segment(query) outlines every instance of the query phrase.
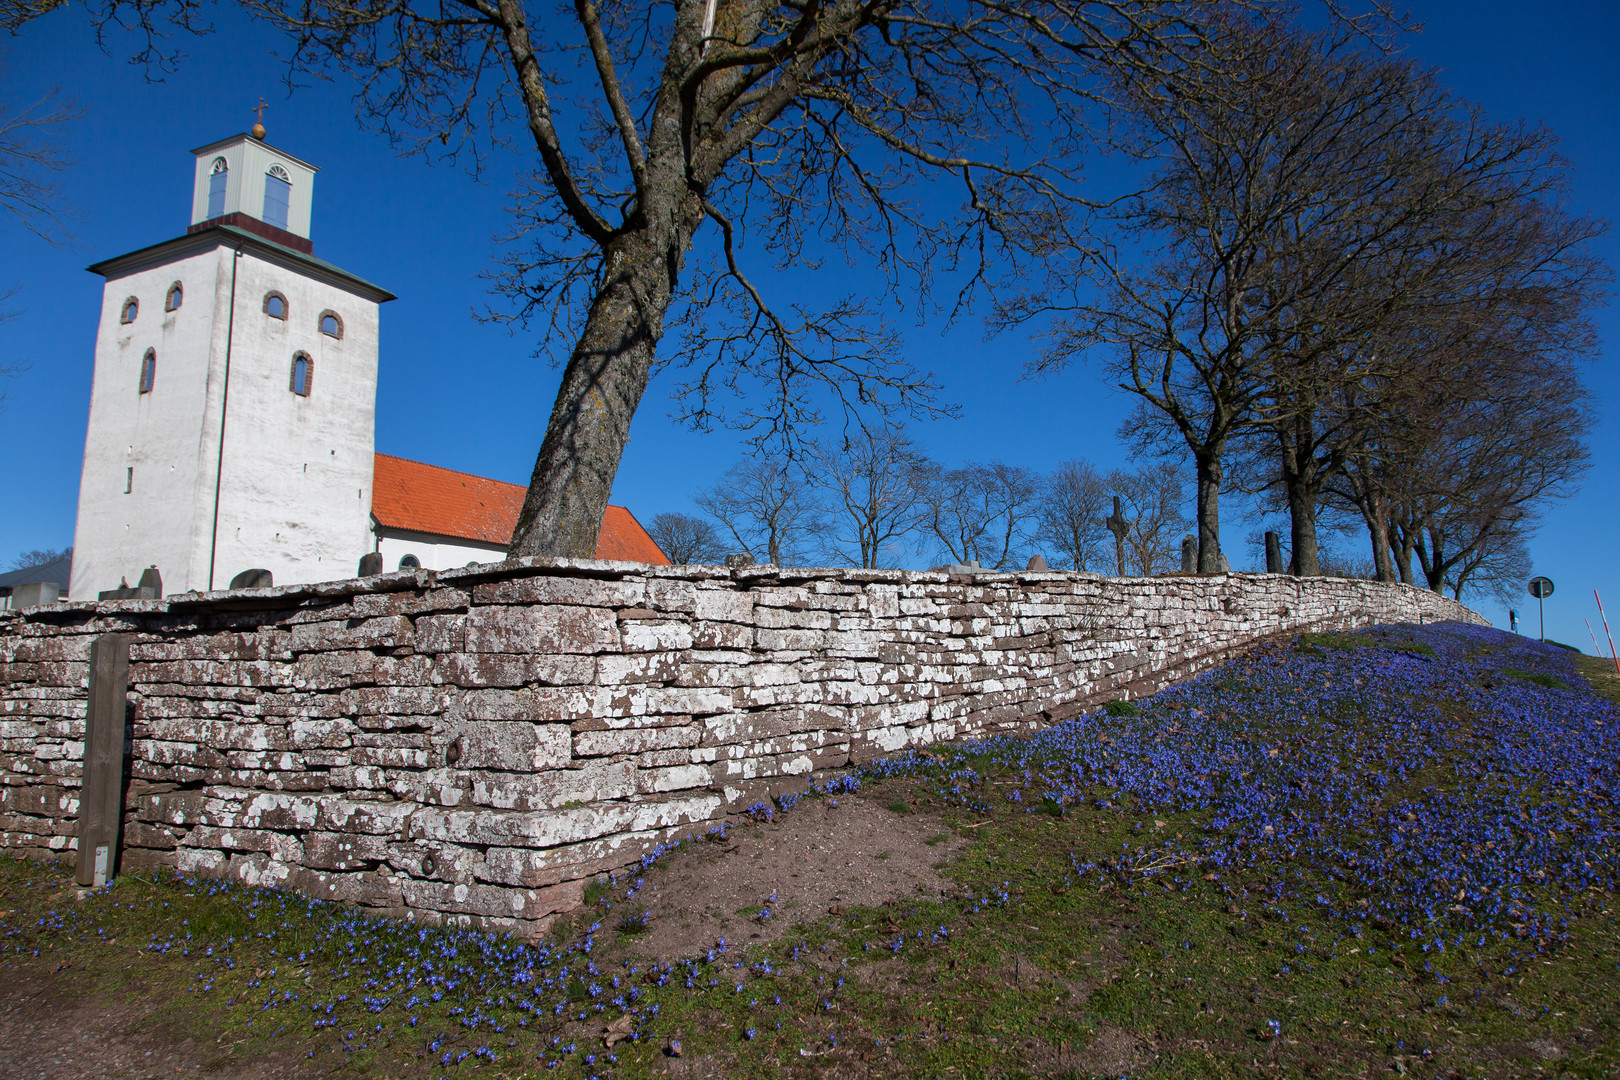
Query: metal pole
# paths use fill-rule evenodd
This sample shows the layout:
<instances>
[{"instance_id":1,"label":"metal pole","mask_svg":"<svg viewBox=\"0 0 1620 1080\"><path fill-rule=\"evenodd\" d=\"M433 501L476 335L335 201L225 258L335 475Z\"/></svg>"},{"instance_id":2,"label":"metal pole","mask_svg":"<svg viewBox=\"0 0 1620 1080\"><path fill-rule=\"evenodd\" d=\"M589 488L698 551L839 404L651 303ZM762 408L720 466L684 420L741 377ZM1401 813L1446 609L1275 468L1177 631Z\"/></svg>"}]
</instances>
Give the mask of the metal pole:
<instances>
[{"instance_id":1,"label":"metal pole","mask_svg":"<svg viewBox=\"0 0 1620 1080\"><path fill-rule=\"evenodd\" d=\"M1538 613L1540 617L1540 639L1544 644L1545 638L1544 601L1542 596L1538 595Z\"/></svg>"},{"instance_id":2,"label":"metal pole","mask_svg":"<svg viewBox=\"0 0 1620 1080\"><path fill-rule=\"evenodd\" d=\"M1615 654L1615 648L1611 632L1601 603L1601 599L1596 589L1594 589L1594 596L1597 602L1611 649L1611 656L1614 660L1617 673L1620 673L1620 655Z\"/></svg>"}]
</instances>

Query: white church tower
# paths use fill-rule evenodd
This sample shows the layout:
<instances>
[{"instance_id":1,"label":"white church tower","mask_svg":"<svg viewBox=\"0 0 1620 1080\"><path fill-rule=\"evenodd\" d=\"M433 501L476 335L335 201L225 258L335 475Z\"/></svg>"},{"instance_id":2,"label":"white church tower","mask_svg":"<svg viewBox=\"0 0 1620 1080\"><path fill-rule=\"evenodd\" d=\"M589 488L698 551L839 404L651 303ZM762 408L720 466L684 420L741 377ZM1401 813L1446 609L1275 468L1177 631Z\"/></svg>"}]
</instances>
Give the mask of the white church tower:
<instances>
[{"instance_id":1,"label":"white church tower","mask_svg":"<svg viewBox=\"0 0 1620 1080\"><path fill-rule=\"evenodd\" d=\"M269 570L277 586L353 577L360 557L375 546L370 528L380 304L393 295L314 256L310 236L314 167L266 143L262 124L253 131L197 149L190 225L183 236L93 265L106 282L98 334L69 595L80 601L139 579L146 567L157 567L166 593L224 588L244 570Z\"/></svg>"}]
</instances>

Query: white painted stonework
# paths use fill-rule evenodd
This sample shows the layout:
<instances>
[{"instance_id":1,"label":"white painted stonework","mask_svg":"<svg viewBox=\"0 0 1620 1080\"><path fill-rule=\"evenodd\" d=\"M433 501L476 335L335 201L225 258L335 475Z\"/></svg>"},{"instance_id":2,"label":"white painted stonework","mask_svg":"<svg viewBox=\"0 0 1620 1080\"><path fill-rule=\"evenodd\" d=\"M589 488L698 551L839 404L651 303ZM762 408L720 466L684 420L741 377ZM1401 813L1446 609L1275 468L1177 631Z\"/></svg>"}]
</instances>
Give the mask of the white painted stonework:
<instances>
[{"instance_id":1,"label":"white painted stonework","mask_svg":"<svg viewBox=\"0 0 1620 1080\"><path fill-rule=\"evenodd\" d=\"M425 533L377 527L376 549L382 556L382 568L385 573L401 569L400 561L407 555L415 555L422 569L437 570L457 569L472 564L496 563L506 560L506 548L494 545L482 545L463 539L449 538Z\"/></svg>"},{"instance_id":2,"label":"white painted stonework","mask_svg":"<svg viewBox=\"0 0 1620 1080\"><path fill-rule=\"evenodd\" d=\"M71 595L91 599L156 565L166 593L226 587L234 575L249 568L268 568L279 586L349 577L375 542L370 530L380 303L391 295L338 269L238 228L215 226L93 267L107 277L98 334L75 541ZM308 396L292 392L292 368L300 352L312 361ZM149 349L157 357L152 389L140 392L142 359ZM264 301L272 291L285 299L285 319L267 315ZM320 332L326 312L340 319L341 338ZM165 297L177 282L183 291L179 309L165 312ZM129 297L139 304L133 322L120 321Z\"/></svg>"}]
</instances>

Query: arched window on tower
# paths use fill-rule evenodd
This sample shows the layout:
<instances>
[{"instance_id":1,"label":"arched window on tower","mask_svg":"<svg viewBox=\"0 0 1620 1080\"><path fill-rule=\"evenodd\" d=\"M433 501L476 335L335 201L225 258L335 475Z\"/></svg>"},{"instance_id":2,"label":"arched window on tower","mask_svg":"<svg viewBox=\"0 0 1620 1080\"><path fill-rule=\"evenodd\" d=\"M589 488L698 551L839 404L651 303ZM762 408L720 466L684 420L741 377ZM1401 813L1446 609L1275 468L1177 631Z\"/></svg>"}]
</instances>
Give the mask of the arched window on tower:
<instances>
[{"instance_id":1,"label":"arched window on tower","mask_svg":"<svg viewBox=\"0 0 1620 1080\"><path fill-rule=\"evenodd\" d=\"M287 230L290 199L290 177L280 165L273 165L266 175L263 211L263 221L277 228Z\"/></svg>"},{"instance_id":2,"label":"arched window on tower","mask_svg":"<svg viewBox=\"0 0 1620 1080\"><path fill-rule=\"evenodd\" d=\"M264 310L267 315L275 319L284 320L287 316L287 302L284 296L277 292L271 292L265 295L264 304Z\"/></svg>"},{"instance_id":3,"label":"arched window on tower","mask_svg":"<svg viewBox=\"0 0 1620 1080\"><path fill-rule=\"evenodd\" d=\"M138 301L133 297L129 297L124 302L121 308L120 317L121 324L129 324L135 321L138 313Z\"/></svg>"},{"instance_id":4,"label":"arched window on tower","mask_svg":"<svg viewBox=\"0 0 1620 1080\"><path fill-rule=\"evenodd\" d=\"M152 391L155 380L155 373L156 359L154 350L148 349L144 355L141 364L139 380L139 393L144 395Z\"/></svg>"},{"instance_id":5,"label":"arched window on tower","mask_svg":"<svg viewBox=\"0 0 1620 1080\"><path fill-rule=\"evenodd\" d=\"M306 354L300 353L294 356L291 372L290 385L291 391L300 396L307 397L310 393L312 378L312 361Z\"/></svg>"},{"instance_id":6,"label":"arched window on tower","mask_svg":"<svg viewBox=\"0 0 1620 1080\"><path fill-rule=\"evenodd\" d=\"M183 299L183 290L180 282L174 282L168 291L165 304L165 310L171 312L176 310L182 305Z\"/></svg>"},{"instance_id":7,"label":"arched window on tower","mask_svg":"<svg viewBox=\"0 0 1620 1080\"><path fill-rule=\"evenodd\" d=\"M222 216L225 212L226 190L228 179L228 164L222 156L213 160L209 181L208 204L206 217L210 219Z\"/></svg>"},{"instance_id":8,"label":"arched window on tower","mask_svg":"<svg viewBox=\"0 0 1620 1080\"><path fill-rule=\"evenodd\" d=\"M319 319L319 329L322 334L341 340L343 336L343 327L341 319L332 311L325 311Z\"/></svg>"},{"instance_id":9,"label":"arched window on tower","mask_svg":"<svg viewBox=\"0 0 1620 1080\"><path fill-rule=\"evenodd\" d=\"M406 554L400 560L398 566L400 570L414 569L422 567L420 560L415 554Z\"/></svg>"}]
</instances>

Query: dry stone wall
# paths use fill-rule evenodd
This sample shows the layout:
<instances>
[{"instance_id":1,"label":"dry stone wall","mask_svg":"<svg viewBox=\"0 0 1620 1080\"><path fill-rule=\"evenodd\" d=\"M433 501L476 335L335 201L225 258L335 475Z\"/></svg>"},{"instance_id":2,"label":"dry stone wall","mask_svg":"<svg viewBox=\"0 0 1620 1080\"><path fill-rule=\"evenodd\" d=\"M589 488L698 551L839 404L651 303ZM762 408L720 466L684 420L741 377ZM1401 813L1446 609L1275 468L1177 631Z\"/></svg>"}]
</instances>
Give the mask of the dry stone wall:
<instances>
[{"instance_id":1,"label":"dry stone wall","mask_svg":"<svg viewBox=\"0 0 1620 1080\"><path fill-rule=\"evenodd\" d=\"M915 746L1042 726L1114 697L1145 694L1277 634L1379 623L1483 619L1430 591L1358 581L1233 574L1126 579L1062 573L972 574L671 567L565 560L523 560L455 571L402 573L330 584L0 611L0 844L43 853L74 849L84 746L87 663L92 640L110 631L131 635L123 868L163 865L289 887L410 917L537 931L581 900L583 880L829 771Z\"/></svg>"}]
</instances>

